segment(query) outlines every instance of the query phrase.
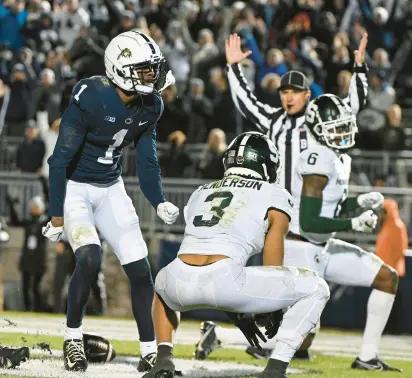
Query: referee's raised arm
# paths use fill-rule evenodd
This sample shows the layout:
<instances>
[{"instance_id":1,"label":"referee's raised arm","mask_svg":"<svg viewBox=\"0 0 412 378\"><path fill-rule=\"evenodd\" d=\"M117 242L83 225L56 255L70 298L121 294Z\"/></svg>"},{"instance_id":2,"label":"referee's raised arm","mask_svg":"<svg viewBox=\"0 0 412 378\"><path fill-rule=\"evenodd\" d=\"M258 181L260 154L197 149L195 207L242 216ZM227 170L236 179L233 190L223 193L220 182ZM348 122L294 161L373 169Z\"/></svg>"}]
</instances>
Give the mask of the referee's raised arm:
<instances>
[{"instance_id":1,"label":"referee's raised arm","mask_svg":"<svg viewBox=\"0 0 412 378\"><path fill-rule=\"evenodd\" d=\"M225 42L225 49L228 73L228 79L232 98L237 108L242 115L249 120L263 133L268 134L272 122L273 114L283 109L270 106L259 102L248 86L247 82L241 70L239 63L250 55L251 51L242 52L241 47L241 42L240 37L236 34L232 34Z\"/></svg>"}]
</instances>

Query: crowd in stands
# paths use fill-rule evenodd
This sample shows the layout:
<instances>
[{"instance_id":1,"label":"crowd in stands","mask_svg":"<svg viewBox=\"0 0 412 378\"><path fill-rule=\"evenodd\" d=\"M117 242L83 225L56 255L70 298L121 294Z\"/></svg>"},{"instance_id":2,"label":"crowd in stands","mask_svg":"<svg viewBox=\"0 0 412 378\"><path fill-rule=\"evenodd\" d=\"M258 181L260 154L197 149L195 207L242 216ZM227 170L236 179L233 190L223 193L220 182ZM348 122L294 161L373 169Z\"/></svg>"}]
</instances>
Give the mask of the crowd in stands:
<instances>
[{"instance_id":1,"label":"crowd in stands","mask_svg":"<svg viewBox=\"0 0 412 378\"><path fill-rule=\"evenodd\" d=\"M166 107L157 128L158 141L168 143L168 149L160 159L163 176L215 178L221 175L221 153L236 133L254 127L241 118L232 101L225 68L224 40L234 31L241 36L244 48L253 52L242 64L243 72L256 95L262 102L279 107L280 101L277 91L281 76L290 69L301 70L309 79L313 98L328 91L345 97L348 90L353 63L353 54L364 31L369 33L367 59L370 70L368 104L359 116L358 147L363 149L400 151L412 148L407 125L403 120L402 111L412 105L412 53L412 2L407 0L250 0L246 1L220 0L115 0L0 0L0 132L3 143L1 152L6 154L8 137L22 137L13 157L16 168L24 172L40 172L47 177L47 158L52 152L57 137L60 119L68 103L74 84L83 77L104 74L104 50L112 36L135 28L149 34L158 43L176 78L176 84L166 89L162 95ZM205 143L205 148L196 161L185 152L187 143Z\"/></svg>"}]
</instances>

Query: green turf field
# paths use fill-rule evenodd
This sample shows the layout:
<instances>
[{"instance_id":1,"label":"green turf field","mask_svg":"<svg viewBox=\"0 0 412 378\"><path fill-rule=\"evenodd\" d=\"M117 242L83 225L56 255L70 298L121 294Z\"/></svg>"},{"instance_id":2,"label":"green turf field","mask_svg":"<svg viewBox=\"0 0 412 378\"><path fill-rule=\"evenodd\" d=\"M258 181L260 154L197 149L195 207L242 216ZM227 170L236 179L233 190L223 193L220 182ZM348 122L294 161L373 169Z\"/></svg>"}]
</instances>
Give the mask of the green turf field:
<instances>
[{"instance_id":1,"label":"green turf field","mask_svg":"<svg viewBox=\"0 0 412 378\"><path fill-rule=\"evenodd\" d=\"M291 366L306 371L302 374L293 374L289 376L299 378L314 377L347 378L373 377L392 378L412 378L412 360L398 360L394 361L387 359L389 363L404 369L403 373L370 372L349 369L354 357L327 356L316 350L312 362L300 362L292 361ZM48 344L53 351L61 351L62 345L62 336L48 335L41 332L33 334L18 332L18 327L14 325L7 326L7 332L4 325L0 330L0 345L5 346L29 346L32 350L32 358L49 360L52 358L47 352L40 354L33 350ZM219 348L210 355L207 361L218 363L223 362L234 362L263 367L267 361L257 360L246 354L242 349L227 349ZM136 356L138 352L138 343L134 341L111 340L118 356ZM193 359L193 345L175 344L175 357L183 359ZM7 319L11 321L25 319L26 314L16 313L1 313L0 320ZM329 333L333 341L337 335L351 335L355 337L360 337L355 332L344 334L340 331L330 331L322 330L323 337ZM57 318L47 315L29 314L36 319L43 322ZM181 327L197 330L199 322L183 322ZM0 372L1 377L15 377L16 374L7 374L4 370ZM87 377L88 374L80 374L70 373L74 377L78 376ZM115 324L125 319L115 319ZM22 377L33 377L29 375L18 375ZM107 321L109 318L99 318ZM412 351L412 337L410 343ZM57 319L62 318L58 315Z\"/></svg>"}]
</instances>

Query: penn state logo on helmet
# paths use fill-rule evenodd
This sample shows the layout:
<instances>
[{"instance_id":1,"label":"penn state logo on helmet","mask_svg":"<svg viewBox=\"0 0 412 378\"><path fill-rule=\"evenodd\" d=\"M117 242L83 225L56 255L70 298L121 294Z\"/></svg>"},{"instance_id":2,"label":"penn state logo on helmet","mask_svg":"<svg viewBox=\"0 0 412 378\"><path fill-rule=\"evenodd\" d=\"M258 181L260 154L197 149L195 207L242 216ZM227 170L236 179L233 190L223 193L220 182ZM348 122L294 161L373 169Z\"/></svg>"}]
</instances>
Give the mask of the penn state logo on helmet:
<instances>
[{"instance_id":1,"label":"penn state logo on helmet","mask_svg":"<svg viewBox=\"0 0 412 378\"><path fill-rule=\"evenodd\" d=\"M107 77L116 85L124 91L145 94L150 94L156 92L160 92L168 86L175 82L172 72L167 69L167 63L158 46L152 38L141 32L137 31L130 31L120 34L111 40L105 51L105 69Z\"/></svg>"},{"instance_id":2,"label":"penn state logo on helmet","mask_svg":"<svg viewBox=\"0 0 412 378\"><path fill-rule=\"evenodd\" d=\"M268 137L261 133L257 132L246 132L238 136L231 142L226 151L223 158L223 163L225 171L225 176L231 175L235 175L243 177L266 181L272 183L277 182L280 170L280 160L279 153L275 145Z\"/></svg>"},{"instance_id":3,"label":"penn state logo on helmet","mask_svg":"<svg viewBox=\"0 0 412 378\"><path fill-rule=\"evenodd\" d=\"M338 97L330 94L326 94L318 97L310 102L307 107L305 117L306 125L312 134L318 142L336 150L347 150L355 145L355 135L358 130L356 122L356 117L352 113L348 106Z\"/></svg>"}]
</instances>

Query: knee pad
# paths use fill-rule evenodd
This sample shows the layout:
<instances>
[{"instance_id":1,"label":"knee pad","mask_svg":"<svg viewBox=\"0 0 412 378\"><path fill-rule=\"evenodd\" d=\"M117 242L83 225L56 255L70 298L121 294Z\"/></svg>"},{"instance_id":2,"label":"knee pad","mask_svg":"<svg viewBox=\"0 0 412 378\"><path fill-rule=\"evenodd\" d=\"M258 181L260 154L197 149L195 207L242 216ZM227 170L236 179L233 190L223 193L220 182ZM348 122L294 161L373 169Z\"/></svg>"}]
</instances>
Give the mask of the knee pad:
<instances>
[{"instance_id":1,"label":"knee pad","mask_svg":"<svg viewBox=\"0 0 412 378\"><path fill-rule=\"evenodd\" d=\"M100 268L102 259L102 254L100 246L95 244L90 244L81 247L77 249L75 253L76 259L76 269L78 268L87 270L91 274L96 274Z\"/></svg>"},{"instance_id":2,"label":"knee pad","mask_svg":"<svg viewBox=\"0 0 412 378\"><path fill-rule=\"evenodd\" d=\"M153 282L152 278L150 265L147 258L142 259L128 264L123 265L124 270L130 281L130 282L137 281L149 281Z\"/></svg>"}]
</instances>

